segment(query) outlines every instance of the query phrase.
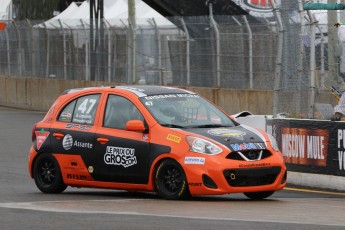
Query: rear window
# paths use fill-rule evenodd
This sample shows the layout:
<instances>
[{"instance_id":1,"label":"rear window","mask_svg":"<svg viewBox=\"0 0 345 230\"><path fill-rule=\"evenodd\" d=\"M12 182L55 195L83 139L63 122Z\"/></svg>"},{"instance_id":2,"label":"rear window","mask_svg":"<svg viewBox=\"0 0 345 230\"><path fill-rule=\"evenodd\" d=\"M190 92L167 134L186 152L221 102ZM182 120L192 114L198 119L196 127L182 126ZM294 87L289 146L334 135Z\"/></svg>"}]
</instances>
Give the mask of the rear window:
<instances>
[{"instance_id":1,"label":"rear window","mask_svg":"<svg viewBox=\"0 0 345 230\"><path fill-rule=\"evenodd\" d=\"M91 95L83 96L76 99L72 101L63 108L58 118L58 121L66 122L70 122L82 124L87 124L91 125L93 124L100 96L100 94L93 94Z\"/></svg>"}]
</instances>

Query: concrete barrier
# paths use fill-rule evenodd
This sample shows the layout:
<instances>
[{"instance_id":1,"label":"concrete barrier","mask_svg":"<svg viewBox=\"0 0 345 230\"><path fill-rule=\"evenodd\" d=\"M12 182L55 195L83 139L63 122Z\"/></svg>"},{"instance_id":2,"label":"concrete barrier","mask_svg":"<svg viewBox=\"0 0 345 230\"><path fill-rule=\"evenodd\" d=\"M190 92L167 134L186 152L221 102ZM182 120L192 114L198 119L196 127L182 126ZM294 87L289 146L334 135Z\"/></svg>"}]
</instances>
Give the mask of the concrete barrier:
<instances>
[{"instance_id":1,"label":"concrete barrier","mask_svg":"<svg viewBox=\"0 0 345 230\"><path fill-rule=\"evenodd\" d=\"M65 80L46 78L26 78L4 77L0 77L0 105L5 106L26 109L38 110L43 111L47 111L55 99L66 89L96 86L117 85L121 85L116 83L72 80ZM272 91L268 90L243 90L214 88L192 87L180 87L197 93L201 95L219 106L229 114L237 113L238 111L249 110L255 114L270 114L272 111Z\"/></svg>"}]
</instances>

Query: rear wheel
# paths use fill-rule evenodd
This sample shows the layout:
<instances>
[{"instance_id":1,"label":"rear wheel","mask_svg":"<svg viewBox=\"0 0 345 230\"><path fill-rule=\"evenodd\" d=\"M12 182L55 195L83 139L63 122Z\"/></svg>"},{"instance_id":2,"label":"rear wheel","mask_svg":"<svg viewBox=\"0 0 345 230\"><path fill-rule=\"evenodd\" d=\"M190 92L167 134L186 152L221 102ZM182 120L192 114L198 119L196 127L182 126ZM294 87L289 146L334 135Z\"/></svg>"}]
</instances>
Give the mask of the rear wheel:
<instances>
[{"instance_id":1,"label":"rear wheel","mask_svg":"<svg viewBox=\"0 0 345 230\"><path fill-rule=\"evenodd\" d=\"M180 199L187 198L189 195L187 180L184 172L182 167L175 161L171 159L163 160L159 165L155 174L155 186L156 190L160 196L166 199Z\"/></svg>"},{"instance_id":2,"label":"rear wheel","mask_svg":"<svg viewBox=\"0 0 345 230\"><path fill-rule=\"evenodd\" d=\"M275 192L273 191L265 191L263 192L256 192L244 193L244 195L251 199L255 200L259 200L267 198L273 194Z\"/></svg>"},{"instance_id":3,"label":"rear wheel","mask_svg":"<svg viewBox=\"0 0 345 230\"><path fill-rule=\"evenodd\" d=\"M44 193L60 193L64 191L67 187L63 182L63 181L60 168L58 163L54 156L50 154L42 154L37 157L37 158L34 164L33 169L33 175L36 185L39 189L41 191Z\"/></svg>"}]
</instances>

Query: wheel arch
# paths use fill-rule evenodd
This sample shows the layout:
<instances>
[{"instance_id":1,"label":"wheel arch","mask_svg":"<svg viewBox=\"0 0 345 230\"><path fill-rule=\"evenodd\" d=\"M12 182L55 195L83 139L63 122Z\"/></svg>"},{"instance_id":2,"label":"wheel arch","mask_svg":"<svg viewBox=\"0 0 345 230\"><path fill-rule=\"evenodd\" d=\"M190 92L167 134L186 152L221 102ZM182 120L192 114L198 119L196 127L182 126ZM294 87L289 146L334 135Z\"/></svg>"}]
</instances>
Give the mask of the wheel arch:
<instances>
[{"instance_id":1,"label":"wheel arch","mask_svg":"<svg viewBox=\"0 0 345 230\"><path fill-rule=\"evenodd\" d=\"M158 167L162 161L169 160L169 159L173 160L178 164L180 165L184 172L184 169L178 160L170 154L164 154L154 160L152 164L151 169L149 180L149 186L151 190L157 192L155 188L155 176L158 169ZM188 181L187 177L186 180Z\"/></svg>"}]
</instances>

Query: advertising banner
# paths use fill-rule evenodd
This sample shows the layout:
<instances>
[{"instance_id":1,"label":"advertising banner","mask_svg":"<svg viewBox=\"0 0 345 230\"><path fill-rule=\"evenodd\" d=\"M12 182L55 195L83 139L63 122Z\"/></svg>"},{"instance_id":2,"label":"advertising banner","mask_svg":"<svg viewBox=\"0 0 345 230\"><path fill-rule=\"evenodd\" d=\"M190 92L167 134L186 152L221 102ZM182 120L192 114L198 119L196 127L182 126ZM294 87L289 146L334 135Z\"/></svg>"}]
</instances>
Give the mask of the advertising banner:
<instances>
[{"instance_id":1,"label":"advertising banner","mask_svg":"<svg viewBox=\"0 0 345 230\"><path fill-rule=\"evenodd\" d=\"M290 119L267 119L267 131L273 135L277 140L280 149L282 153L289 171L321 174L341 176L345 176L345 122L337 122L318 120Z\"/></svg>"}]
</instances>

